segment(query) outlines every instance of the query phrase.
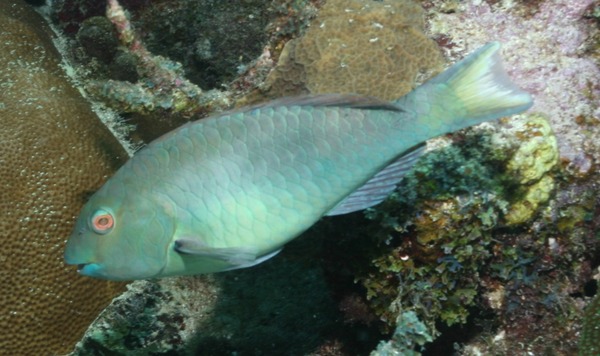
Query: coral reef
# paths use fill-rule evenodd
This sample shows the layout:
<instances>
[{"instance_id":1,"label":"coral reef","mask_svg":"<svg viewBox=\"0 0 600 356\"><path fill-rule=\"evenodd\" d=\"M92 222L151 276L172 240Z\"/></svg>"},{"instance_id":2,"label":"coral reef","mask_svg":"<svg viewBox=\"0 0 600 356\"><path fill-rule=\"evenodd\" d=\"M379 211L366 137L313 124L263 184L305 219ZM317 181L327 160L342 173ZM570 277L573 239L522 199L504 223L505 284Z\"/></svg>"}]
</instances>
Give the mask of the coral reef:
<instances>
[{"instance_id":1,"label":"coral reef","mask_svg":"<svg viewBox=\"0 0 600 356\"><path fill-rule=\"evenodd\" d=\"M493 310L501 324L488 339L489 347L477 346L490 352L511 352L520 348L519 343L530 345L528 350L544 353L551 348L570 355L576 350L576 329L580 321L581 303L571 296L590 280L590 267L597 255L596 230L597 222L596 175L587 175L584 181L569 183L563 180L565 171L558 172L557 143L543 115L529 114L503 121L498 125L484 125L453 135L450 147L437 141L438 148L423 158L405 179L397 193L383 205L372 210L369 214L377 222L360 234L377 235L383 252L373 260L378 272L367 270L363 278L371 303L385 320L393 321L398 313L415 309L434 336L438 336L440 319L449 325L468 322L473 310ZM558 186L558 194L555 198L549 193L553 186ZM514 224L525 224L528 230L514 229ZM553 336L546 339L538 337L545 332ZM517 212L525 213L516 220ZM550 339L562 341L555 344Z\"/></svg>"},{"instance_id":2,"label":"coral reef","mask_svg":"<svg viewBox=\"0 0 600 356\"><path fill-rule=\"evenodd\" d=\"M598 23L592 15L597 2L592 0L560 1L477 1L455 2L450 10L445 3L434 1L428 3L430 25L445 53L451 57L491 40L498 40L504 43L504 57L511 77L536 97L532 111L542 112L548 119L556 136L560 157L560 172L553 177L546 175L536 183L514 186L514 195L523 197L520 203L515 201L505 216L508 224L520 224L524 230L503 230L503 226L498 226L502 238L516 244L523 255L512 269L508 269L510 258L494 267L504 266L503 281L486 282L487 296L495 296L487 302L503 305L493 309L499 324L489 332L488 345L475 342L465 348L464 353L499 353L520 350L536 353L573 354L576 349L576 332L580 326L582 305L586 304L581 295L598 260L597 230L597 191L598 177L594 169L600 155L597 138L600 133L598 98L600 91L600 73L597 54ZM530 208L540 198L548 201L539 215L531 215ZM555 185L556 197L547 194ZM515 273L522 275L514 280ZM579 349L583 354L589 350Z\"/></svg>"},{"instance_id":3,"label":"coral reef","mask_svg":"<svg viewBox=\"0 0 600 356\"><path fill-rule=\"evenodd\" d=\"M190 344L202 348L216 345L220 349L233 351L242 349L252 353L261 351L266 352L272 349L274 344L289 350L302 349L302 353L307 353L312 347L319 355L324 350L335 349L339 343L336 338L323 338L325 334L334 332L315 332L321 328L328 329L335 318L329 301L324 300L315 302L314 297L327 297L328 293L322 284L322 277L308 272L306 267L287 260L280 260L276 272L267 268L268 273L257 283L255 278L260 275L262 266L252 270L233 272L217 280L222 282L222 289L219 294L224 306L211 313L205 313L183 316L177 312L173 315L156 311L155 304L167 305L181 299L173 297L173 293L178 293L172 284L160 281L161 288L147 288L137 292L132 291L108 308L101 318L92 325L76 352L84 354L94 348L132 354L144 348L151 348L156 352L166 352L187 349ZM267 295L259 303L261 312L253 325L243 313L247 308L249 296L237 289L252 289L252 295L262 296L255 288L247 287L263 284L270 290L290 290L294 294L282 299L280 295ZM167 332L156 335L157 328L164 330L164 321L175 322L180 325L195 325L208 316L216 315L218 319L227 317L227 324L219 320L217 331L223 329L222 334L215 334L215 321L207 323L210 327L195 332L197 339L190 339L187 332L194 329L169 328ZM356 319L356 310L346 311L349 319L361 323L372 319L374 315L369 315L369 311L363 309L362 319ZM301 291L291 287L289 277L290 271L295 275L300 272L309 280L296 277L302 286ZM180 284L184 293L192 293L198 286L191 286L182 279ZM359 338L368 340L365 352L374 346L377 339L373 339L371 334L367 339L364 335ZM122 37L127 37L128 25L117 22L118 27L127 29L119 31ZM150 305L146 313L140 314L133 311L140 310L139 305ZM245 295L244 301L227 297L232 291L234 295ZM272 324L264 321L265 315L272 315L276 317ZM121 82L120 85L130 85L129 93L133 93L138 86ZM306 312L313 307L325 308L319 312ZM233 328L240 320L247 320L239 329ZM261 58L267 62L270 53L266 50ZM282 333L281 325L288 325L285 329L294 335ZM149 102L156 99L151 91L147 98ZM239 275L253 281L245 284ZM419 32L414 36L424 40L423 34ZM311 296L298 298L304 291ZM143 102L144 95L139 95L137 102ZM281 340L275 340L273 335L282 335ZM257 344L256 340L265 340L266 344ZM286 300L294 305L280 305ZM238 310L236 304L242 305L244 310ZM178 309L166 307L170 312ZM144 317L156 314L160 317ZM420 21L421 12L416 11ZM291 325L304 325L296 327L288 327ZM238 336L232 339L232 333ZM272 308L278 310L271 313ZM305 314L309 319L302 318ZM300 303L305 300L308 304ZM226 317L233 311L233 315Z\"/></svg>"},{"instance_id":4,"label":"coral reef","mask_svg":"<svg viewBox=\"0 0 600 356\"><path fill-rule=\"evenodd\" d=\"M341 92L366 94L389 100L397 98L411 91L419 74L428 76L441 69L441 57L436 44L423 33L424 27L423 10L419 5L410 1L381 1L331 0L324 5L308 30L302 37L288 42L283 50L278 64L261 89L263 95L269 98L304 93L322 93Z\"/></svg>"},{"instance_id":5,"label":"coral reef","mask_svg":"<svg viewBox=\"0 0 600 356\"><path fill-rule=\"evenodd\" d=\"M75 348L72 355L106 354L115 355L138 355L174 353L184 353L198 321L203 317L211 313L217 298L217 287L211 277L200 277L196 279L180 280L165 280L158 282L139 281L129 284L125 293L115 299L98 317Z\"/></svg>"},{"instance_id":6,"label":"coral reef","mask_svg":"<svg viewBox=\"0 0 600 356\"><path fill-rule=\"evenodd\" d=\"M128 158L127 153L91 110L89 105L67 79L60 65L61 60L52 43L52 33L41 17L21 0L0 1L0 114L2 121L0 153L2 190L0 202L4 217L0 225L2 271L0 280L3 286L0 298L0 326L4 333L0 340L0 355L15 355L63 354L71 350L88 325L121 289L123 285L81 278L72 267L68 268L62 264L64 240L71 232L74 219L89 192L94 190Z\"/></svg>"},{"instance_id":7,"label":"coral reef","mask_svg":"<svg viewBox=\"0 0 600 356\"><path fill-rule=\"evenodd\" d=\"M294 341L292 346L278 339L272 342L288 350L325 355L347 354L354 341L367 340L362 346L374 348L381 337L374 329L395 333L391 341L381 344L375 353L388 354L427 352L431 354L504 354L521 353L570 355L576 353L583 308L589 301L587 289L599 259L598 232L600 221L597 163L600 158L599 92L597 0L487 1L423 1L428 24L444 54L453 61L486 42L497 39L503 43L503 58L511 77L536 97L532 113L467 130L429 143L430 150L389 200L366 213L370 220L362 220L360 214L328 220L308 233L318 235L324 246L298 250L288 245L282 256L250 270L214 276L135 285L146 288L105 311L119 320L106 321L121 331L138 322L149 327L108 334L100 322L92 326L80 352L107 342L113 352L135 352L145 345L166 353L173 350L222 350L227 353L268 353L273 350L266 342L251 350L257 339L269 341L275 334ZM96 89L138 105L139 111L171 115L177 101L171 96L161 96L156 89L164 85L171 94L179 78L201 83L205 75L208 87L225 83L236 76L230 87L237 97L254 88L259 89L237 103L249 103L278 96L312 92L349 91L388 98L402 95L423 77L439 68L437 48L423 33L422 11L411 2L330 0L321 9L317 19L306 27L320 1L294 0L276 2L268 10L249 0L246 15L235 12L236 29L267 23L265 35L247 52L219 51L217 38L207 32L222 33L219 22L228 15L215 12L205 24L198 20L202 11L190 11L193 1L154 2L155 6L122 0L132 12L133 24L150 50L136 54L136 46L126 49L144 78L155 84L147 89L141 81L118 79L100 84ZM266 305L277 305L278 296L260 294L268 290L284 290L297 279L306 284L287 297L306 313L320 316L316 332L307 320L283 319L280 309L297 319L302 313L285 305L276 311ZM200 292L197 282L210 291L197 299L207 301L210 311L180 312L185 299L176 294ZM296 263L318 258L326 274L308 282L300 277L315 270ZM330 299L300 303L331 292L342 314L332 313ZM587 336L579 347L582 354L594 352ZM591 306L583 335L596 324ZM197 71L196 64L201 63L224 76ZM345 329L344 333L329 332L334 318L341 320L332 328ZM255 315L247 316L241 307L250 303ZM169 311L152 316L156 304ZM166 330L164 340L154 333L159 326ZM260 83L276 62L277 66L265 83ZM287 330L302 330L294 340ZM245 331L240 320L253 320ZM168 70L153 78L154 68ZM155 126L148 131L164 132L167 128ZM418 42L419 50L403 50ZM208 0L194 9L215 3ZM160 41L166 33L172 40ZM229 9L224 2L218 9Z\"/></svg>"},{"instance_id":8,"label":"coral reef","mask_svg":"<svg viewBox=\"0 0 600 356\"><path fill-rule=\"evenodd\" d=\"M251 1L235 2L183 0L176 1L158 1L138 12L132 22L143 34L142 40L150 51L178 62L185 68L186 76L190 81L205 89L223 89L230 81L237 77L241 68L260 55L268 39L265 26L276 15L272 4L264 1Z\"/></svg>"}]
</instances>

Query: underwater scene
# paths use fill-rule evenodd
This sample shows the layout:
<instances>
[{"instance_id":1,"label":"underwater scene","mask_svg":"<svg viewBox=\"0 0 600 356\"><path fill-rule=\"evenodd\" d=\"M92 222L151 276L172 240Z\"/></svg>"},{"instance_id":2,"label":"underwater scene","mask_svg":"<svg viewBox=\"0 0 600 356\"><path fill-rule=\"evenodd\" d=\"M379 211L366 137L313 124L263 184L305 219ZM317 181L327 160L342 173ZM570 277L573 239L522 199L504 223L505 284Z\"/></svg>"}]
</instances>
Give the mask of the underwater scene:
<instances>
[{"instance_id":1,"label":"underwater scene","mask_svg":"<svg viewBox=\"0 0 600 356\"><path fill-rule=\"evenodd\" d=\"M0 176L2 208L0 258L0 356L55 355L311 355L316 356L387 355L600 355L600 34L600 0L0 0Z\"/></svg>"}]
</instances>

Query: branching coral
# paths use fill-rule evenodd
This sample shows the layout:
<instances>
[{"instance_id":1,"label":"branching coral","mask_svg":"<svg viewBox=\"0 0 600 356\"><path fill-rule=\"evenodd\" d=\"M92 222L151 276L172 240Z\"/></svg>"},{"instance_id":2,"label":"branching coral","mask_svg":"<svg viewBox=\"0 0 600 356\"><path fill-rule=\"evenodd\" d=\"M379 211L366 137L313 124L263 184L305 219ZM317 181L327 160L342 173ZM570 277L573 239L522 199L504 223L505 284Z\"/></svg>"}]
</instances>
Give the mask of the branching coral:
<instances>
[{"instance_id":1,"label":"branching coral","mask_svg":"<svg viewBox=\"0 0 600 356\"><path fill-rule=\"evenodd\" d=\"M231 105L230 101L226 93L214 90L205 92L199 87L188 80L185 76L181 64L161 56L155 56L147 50L135 32L124 10L116 0L109 0L106 15L116 28L120 41L138 61L137 70L140 77L136 83L114 80L96 80L88 83L86 89L92 94L106 101L109 106L122 112L137 113L145 115L155 114L150 120L168 116L172 122L167 123L163 132L145 132L144 137L149 140L181 124L191 117L196 114L221 110Z\"/></svg>"}]
</instances>

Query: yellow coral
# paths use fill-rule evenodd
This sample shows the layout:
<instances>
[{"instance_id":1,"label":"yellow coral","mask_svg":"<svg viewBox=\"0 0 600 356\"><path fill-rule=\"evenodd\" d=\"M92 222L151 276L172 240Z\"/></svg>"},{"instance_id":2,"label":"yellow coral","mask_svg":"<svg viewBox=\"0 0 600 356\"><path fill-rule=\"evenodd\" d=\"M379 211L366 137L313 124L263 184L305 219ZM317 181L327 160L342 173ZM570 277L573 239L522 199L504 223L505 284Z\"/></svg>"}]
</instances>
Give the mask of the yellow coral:
<instances>
[{"instance_id":1,"label":"yellow coral","mask_svg":"<svg viewBox=\"0 0 600 356\"><path fill-rule=\"evenodd\" d=\"M533 114L528 116L527 121L523 123L516 133L522 143L507 165L508 170L516 174L521 184L529 184L538 180L558 163L558 148L556 139L548 122L542 114Z\"/></svg>"},{"instance_id":2,"label":"yellow coral","mask_svg":"<svg viewBox=\"0 0 600 356\"><path fill-rule=\"evenodd\" d=\"M291 95L305 92L316 93L347 92L376 96L388 100L400 97L412 90L418 73L431 74L441 69L441 56L436 44L423 33L424 24L423 11L420 6L410 1L396 1L390 0L367 2L355 0L330 0L323 6L317 18L302 38L288 42L283 52L278 65L267 80L269 91L275 95Z\"/></svg>"},{"instance_id":3,"label":"yellow coral","mask_svg":"<svg viewBox=\"0 0 600 356\"><path fill-rule=\"evenodd\" d=\"M542 114L532 114L525 117L525 120L514 120L514 134L520 143L520 145L507 164L507 169L510 175L515 177L518 182L523 185L525 193L509 207L508 212L505 217L509 225L521 224L533 217L540 204L547 202L554 187L554 178L547 173L558 164L558 148L556 139L548 122Z\"/></svg>"},{"instance_id":4,"label":"yellow coral","mask_svg":"<svg viewBox=\"0 0 600 356\"><path fill-rule=\"evenodd\" d=\"M514 225L523 223L529 220L536 212L540 204L547 202L555 185L553 177L549 176L544 176L538 181L528 187L524 197L511 205L508 212L505 217L506 220L509 225Z\"/></svg>"}]
</instances>

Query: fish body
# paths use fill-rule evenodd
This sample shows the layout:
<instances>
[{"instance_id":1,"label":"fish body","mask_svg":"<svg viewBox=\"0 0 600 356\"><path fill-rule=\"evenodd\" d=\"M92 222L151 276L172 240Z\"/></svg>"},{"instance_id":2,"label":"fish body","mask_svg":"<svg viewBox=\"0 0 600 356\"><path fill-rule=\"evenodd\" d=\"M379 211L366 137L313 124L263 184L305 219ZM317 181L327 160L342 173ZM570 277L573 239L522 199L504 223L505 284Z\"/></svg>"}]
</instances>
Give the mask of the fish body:
<instances>
[{"instance_id":1,"label":"fish body","mask_svg":"<svg viewBox=\"0 0 600 356\"><path fill-rule=\"evenodd\" d=\"M273 256L288 242L310 227L324 215L337 215L366 208L382 201L421 155L424 141L433 137L525 110L531 105L531 97L509 81L500 64L497 43L491 43L394 103L360 96L336 94L283 99L201 120L183 126L154 141L141 150L96 192L82 210L65 250L66 263L80 265L79 272L88 276L116 280L126 280L216 272L255 265Z\"/></svg>"}]
</instances>

